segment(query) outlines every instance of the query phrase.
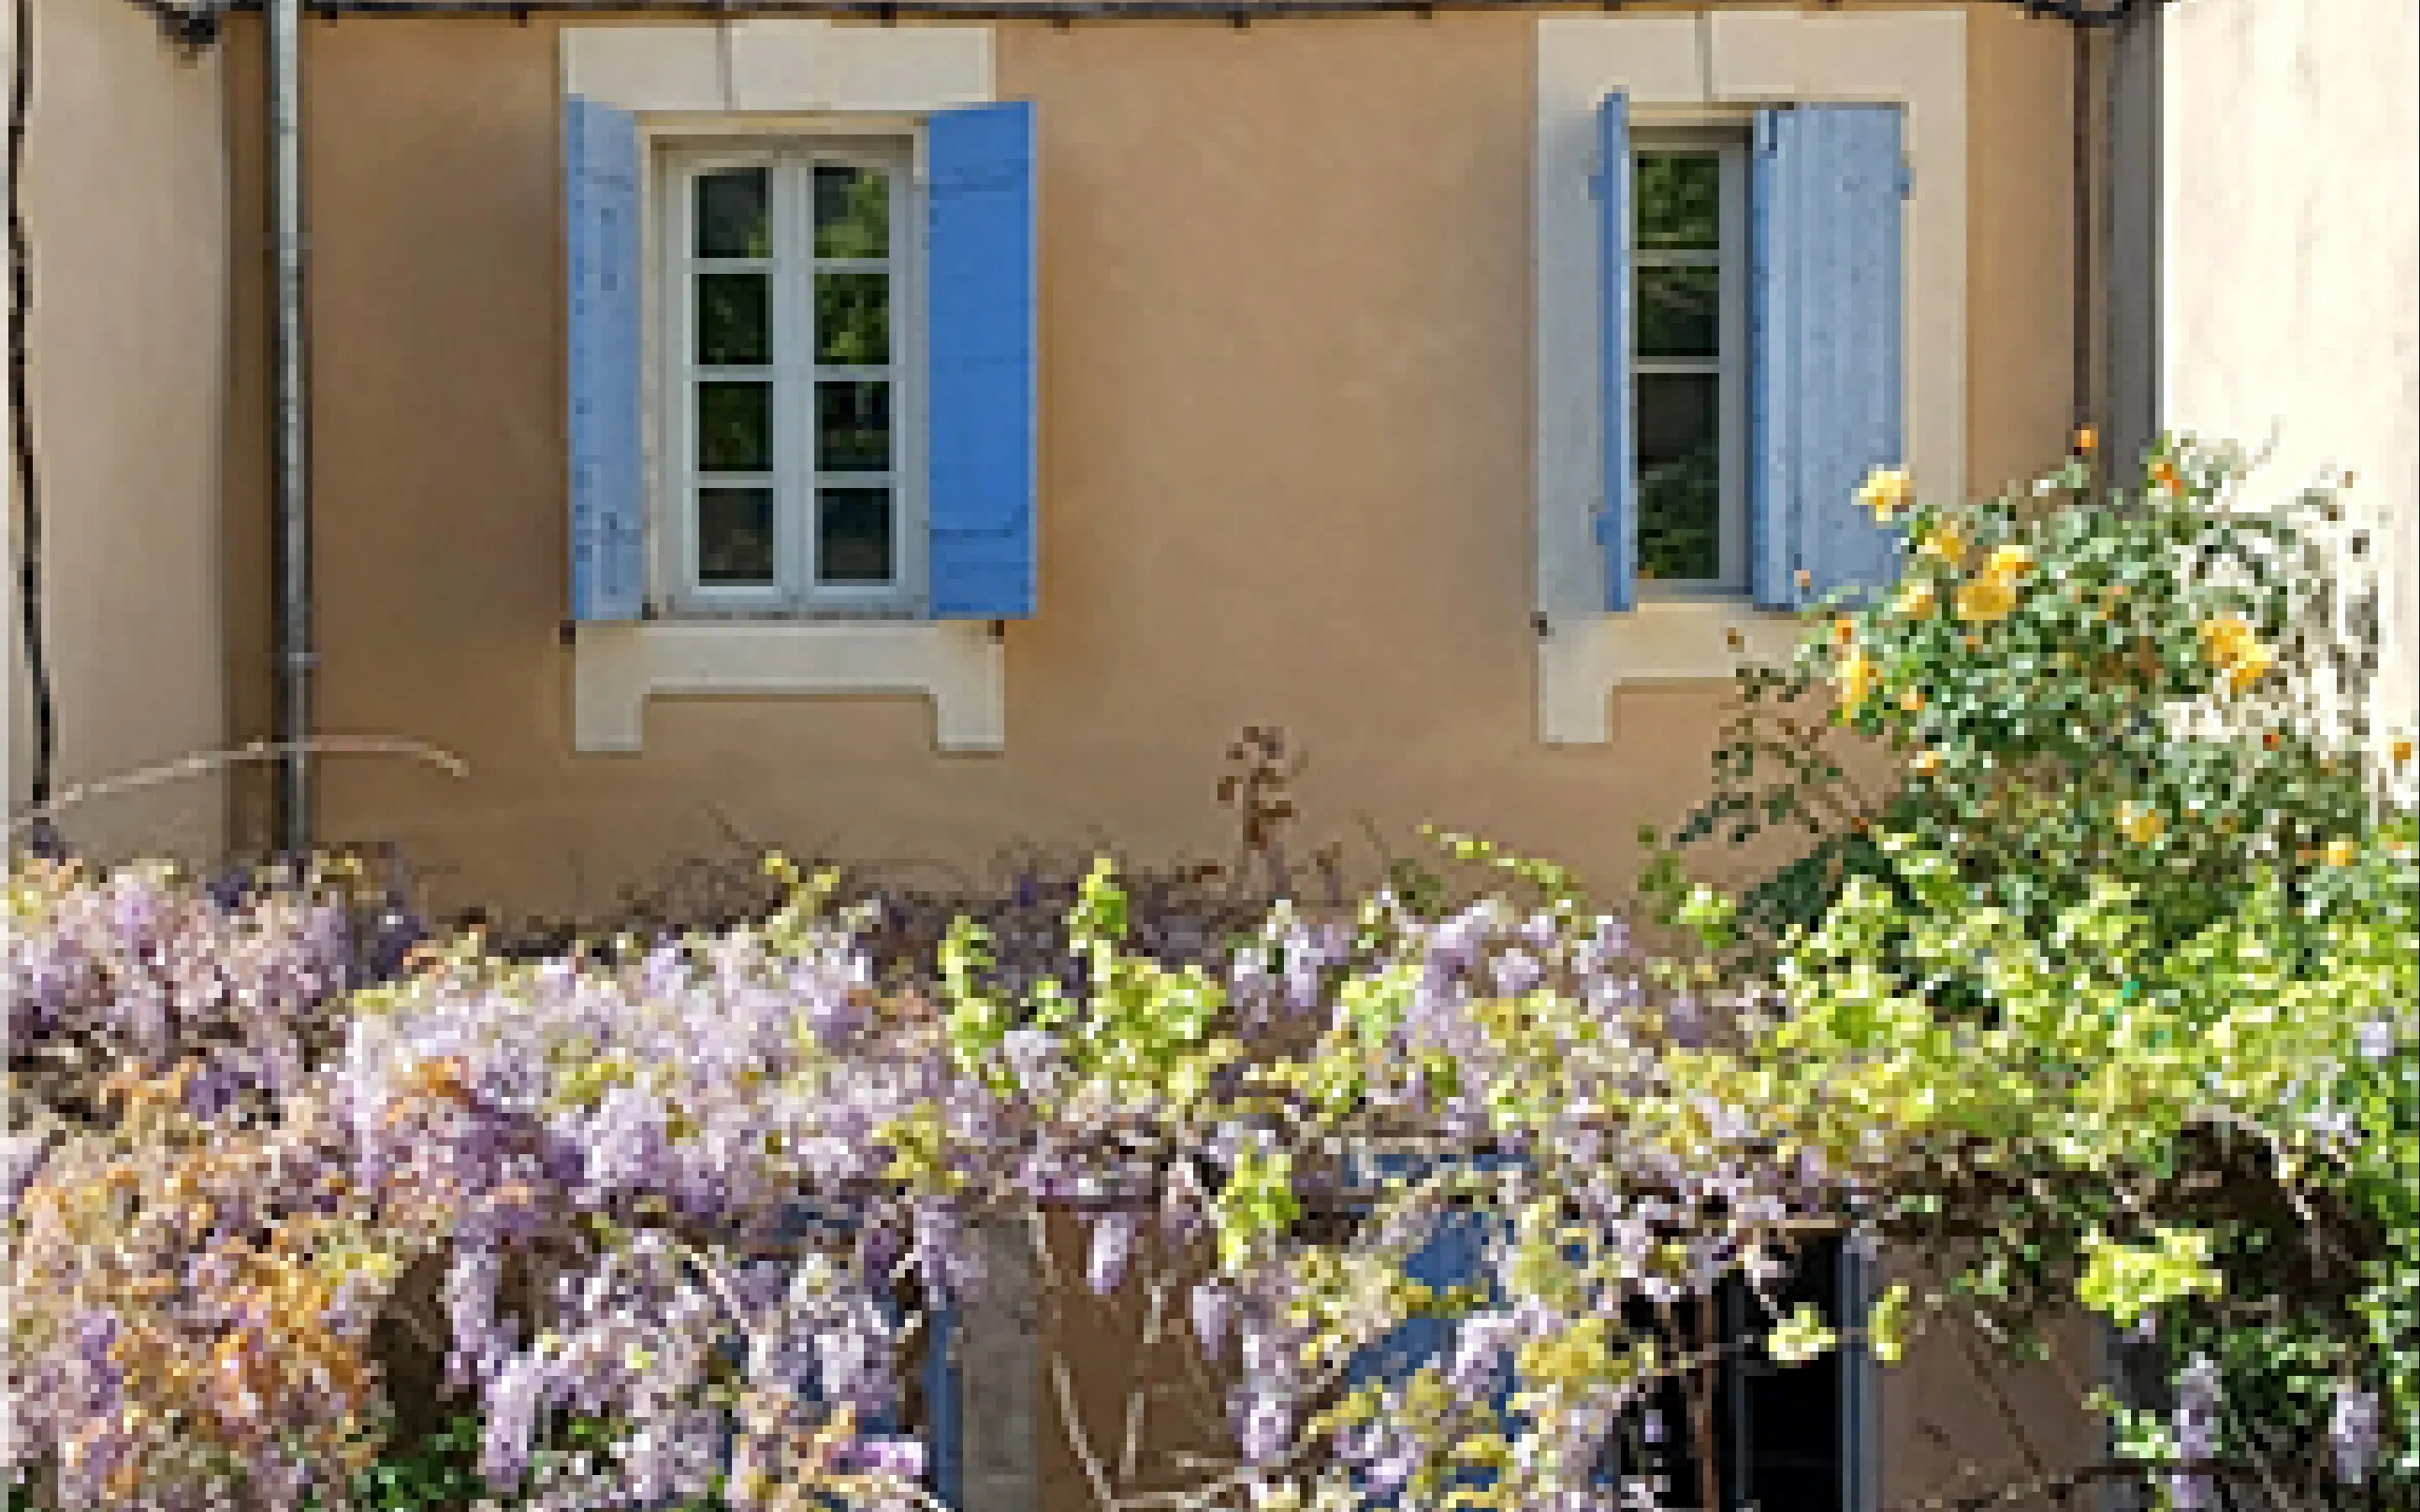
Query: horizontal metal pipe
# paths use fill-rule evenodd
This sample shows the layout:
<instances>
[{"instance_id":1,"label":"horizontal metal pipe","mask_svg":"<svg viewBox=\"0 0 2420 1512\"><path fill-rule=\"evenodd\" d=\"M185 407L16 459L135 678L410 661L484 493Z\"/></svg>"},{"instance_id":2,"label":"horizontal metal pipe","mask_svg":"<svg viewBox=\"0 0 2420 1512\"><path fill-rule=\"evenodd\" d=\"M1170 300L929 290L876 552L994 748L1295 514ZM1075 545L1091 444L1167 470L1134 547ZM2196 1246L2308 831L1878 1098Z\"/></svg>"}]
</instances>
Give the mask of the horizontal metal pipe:
<instances>
[{"instance_id":1,"label":"horizontal metal pipe","mask_svg":"<svg viewBox=\"0 0 2420 1512\"><path fill-rule=\"evenodd\" d=\"M1041 21L1063 24L1078 22L1175 20L1220 22L1241 26L1266 21L1343 18L1369 14L1503 10L1669 8L1682 0L304 0L304 12L318 19L491 19L521 21L539 16L648 15L702 18L757 16L837 16L885 21L933 20ZM1997 0L2035 15L2084 27L2115 24L2128 19L2146 0ZM264 0L219 0L181 11L167 0L132 0L156 14L178 16L177 28L206 39L224 14L260 11Z\"/></svg>"}]
</instances>

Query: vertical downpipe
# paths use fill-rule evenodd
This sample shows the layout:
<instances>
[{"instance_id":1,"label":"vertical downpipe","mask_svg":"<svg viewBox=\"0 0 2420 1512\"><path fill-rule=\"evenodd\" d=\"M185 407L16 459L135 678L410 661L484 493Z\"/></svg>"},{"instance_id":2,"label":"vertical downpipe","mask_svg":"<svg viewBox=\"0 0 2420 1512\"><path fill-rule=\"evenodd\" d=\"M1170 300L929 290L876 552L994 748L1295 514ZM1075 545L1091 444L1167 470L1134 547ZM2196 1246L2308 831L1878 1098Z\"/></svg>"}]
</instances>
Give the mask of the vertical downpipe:
<instances>
[{"instance_id":1,"label":"vertical downpipe","mask_svg":"<svg viewBox=\"0 0 2420 1512\"><path fill-rule=\"evenodd\" d=\"M308 475L303 192L302 145L302 0L268 0L265 6L273 311L271 395L272 461L278 606L275 630L279 751L275 844L288 858L300 858L312 844L312 674L316 659L312 637L311 544Z\"/></svg>"}]
</instances>

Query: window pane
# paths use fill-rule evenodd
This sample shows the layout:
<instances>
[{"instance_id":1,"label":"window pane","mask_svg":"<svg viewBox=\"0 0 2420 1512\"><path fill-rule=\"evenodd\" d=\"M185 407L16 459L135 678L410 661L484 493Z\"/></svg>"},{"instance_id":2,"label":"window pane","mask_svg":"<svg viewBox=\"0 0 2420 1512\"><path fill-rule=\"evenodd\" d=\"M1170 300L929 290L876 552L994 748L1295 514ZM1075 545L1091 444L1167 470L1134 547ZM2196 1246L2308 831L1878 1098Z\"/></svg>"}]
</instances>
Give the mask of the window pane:
<instances>
[{"instance_id":1,"label":"window pane","mask_svg":"<svg viewBox=\"0 0 2420 1512\"><path fill-rule=\"evenodd\" d=\"M817 563L819 579L830 583L884 583L892 578L892 521L891 490L883 488L848 487L821 489L818 494Z\"/></svg>"},{"instance_id":2,"label":"window pane","mask_svg":"<svg viewBox=\"0 0 2420 1512\"><path fill-rule=\"evenodd\" d=\"M1720 457L1719 381L1715 375L1649 375L1637 377L1637 459L1639 477L1638 560L1642 578L1664 580L1706 580L1719 577Z\"/></svg>"},{"instance_id":3,"label":"window pane","mask_svg":"<svg viewBox=\"0 0 2420 1512\"><path fill-rule=\"evenodd\" d=\"M774 494L768 488L701 488L698 497L698 568L700 582L712 585L764 585L774 581Z\"/></svg>"},{"instance_id":4,"label":"window pane","mask_svg":"<svg viewBox=\"0 0 2420 1512\"><path fill-rule=\"evenodd\" d=\"M698 384L698 468L708 472L758 472L769 471L773 464L771 383L750 381L708 381Z\"/></svg>"},{"instance_id":5,"label":"window pane","mask_svg":"<svg viewBox=\"0 0 2420 1512\"><path fill-rule=\"evenodd\" d=\"M892 424L890 384L878 381L820 381L816 386L817 469L824 471L880 471L892 468Z\"/></svg>"},{"instance_id":6,"label":"window pane","mask_svg":"<svg viewBox=\"0 0 2420 1512\"><path fill-rule=\"evenodd\" d=\"M1636 160L1634 189L1637 243L1643 248L1713 250L1718 247L1719 159L1712 154L1640 153Z\"/></svg>"},{"instance_id":7,"label":"window pane","mask_svg":"<svg viewBox=\"0 0 2420 1512\"><path fill-rule=\"evenodd\" d=\"M697 363L719 366L765 364L772 361L772 346L768 276L757 273L712 273L696 277Z\"/></svg>"},{"instance_id":8,"label":"window pane","mask_svg":"<svg viewBox=\"0 0 2420 1512\"><path fill-rule=\"evenodd\" d=\"M840 365L882 365L890 361L890 297L888 274L880 272L823 272L816 275L816 328L818 363Z\"/></svg>"},{"instance_id":9,"label":"window pane","mask_svg":"<svg viewBox=\"0 0 2420 1512\"><path fill-rule=\"evenodd\" d=\"M770 188L769 171L762 166L717 171L700 175L695 185L696 254L707 257L765 257L773 253L769 208Z\"/></svg>"},{"instance_id":10,"label":"window pane","mask_svg":"<svg viewBox=\"0 0 2420 1512\"><path fill-rule=\"evenodd\" d=\"M814 170L814 184L816 255L824 257L884 257L888 255L890 174L881 170L837 164L818 164Z\"/></svg>"},{"instance_id":11,"label":"window pane","mask_svg":"<svg viewBox=\"0 0 2420 1512\"><path fill-rule=\"evenodd\" d=\"M1637 271L1637 331L1638 355L1647 358L1703 358L1715 356L1719 350L1720 271L1713 267L1643 267Z\"/></svg>"}]
</instances>

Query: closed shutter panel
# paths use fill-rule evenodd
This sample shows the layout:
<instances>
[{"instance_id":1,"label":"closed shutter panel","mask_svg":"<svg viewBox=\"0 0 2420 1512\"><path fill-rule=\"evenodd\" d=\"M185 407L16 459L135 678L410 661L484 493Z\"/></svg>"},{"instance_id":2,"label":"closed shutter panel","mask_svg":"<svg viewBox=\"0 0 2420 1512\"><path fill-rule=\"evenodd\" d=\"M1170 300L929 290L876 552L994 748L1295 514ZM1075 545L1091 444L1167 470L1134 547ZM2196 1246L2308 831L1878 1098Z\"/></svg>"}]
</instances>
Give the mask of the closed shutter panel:
<instances>
[{"instance_id":1,"label":"closed shutter panel","mask_svg":"<svg viewBox=\"0 0 2420 1512\"><path fill-rule=\"evenodd\" d=\"M1603 423L1602 502L1596 523L1604 563L1606 609L1628 611L1636 603L1637 557L1636 441L1633 409L1632 351L1631 205L1633 170L1626 95L1617 92L1604 98L1598 111L1600 170L1595 191L1600 209L1600 350Z\"/></svg>"},{"instance_id":2,"label":"closed shutter panel","mask_svg":"<svg viewBox=\"0 0 2420 1512\"><path fill-rule=\"evenodd\" d=\"M929 611L937 618L1030 618L1037 604L1038 409L1038 276L1034 110L1029 103L1012 101L940 112L928 124Z\"/></svg>"},{"instance_id":3,"label":"closed shutter panel","mask_svg":"<svg viewBox=\"0 0 2420 1512\"><path fill-rule=\"evenodd\" d=\"M1854 495L1869 470L1902 460L1902 224L1906 190L1900 107L1857 104L1800 106L1760 112L1751 163L1752 483L1752 578L1756 602L1766 608L1796 608L1833 593L1880 587L1897 578L1898 533L1856 507Z\"/></svg>"},{"instance_id":4,"label":"closed shutter panel","mask_svg":"<svg viewBox=\"0 0 2420 1512\"><path fill-rule=\"evenodd\" d=\"M628 112L571 96L565 110L565 169L567 309L570 589L572 619L584 623L631 621L643 616L645 594L644 497L641 439L640 155L635 119Z\"/></svg>"}]
</instances>

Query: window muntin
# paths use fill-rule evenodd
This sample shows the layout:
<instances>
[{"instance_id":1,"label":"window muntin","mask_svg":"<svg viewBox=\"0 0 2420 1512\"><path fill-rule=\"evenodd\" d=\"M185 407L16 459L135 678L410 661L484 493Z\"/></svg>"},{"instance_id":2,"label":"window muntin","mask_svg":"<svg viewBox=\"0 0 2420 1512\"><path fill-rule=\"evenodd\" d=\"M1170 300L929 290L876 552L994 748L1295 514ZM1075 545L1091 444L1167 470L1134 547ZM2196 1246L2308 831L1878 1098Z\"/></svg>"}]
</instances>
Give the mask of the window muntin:
<instances>
[{"instance_id":1,"label":"window muntin","mask_svg":"<svg viewBox=\"0 0 2420 1512\"><path fill-rule=\"evenodd\" d=\"M908 212L913 150L904 142L844 139L670 150L665 161L664 280L666 324L662 557L674 609L695 614L900 612L913 606L921 563L909 372L918 288Z\"/></svg>"},{"instance_id":2,"label":"window muntin","mask_svg":"<svg viewBox=\"0 0 2420 1512\"><path fill-rule=\"evenodd\" d=\"M1638 570L1643 593L1740 592L1747 583L1746 403L1748 369L1746 300L1746 170L1744 143L1720 133L1641 133L1634 151L1632 266L1634 322L1632 363Z\"/></svg>"}]
</instances>

